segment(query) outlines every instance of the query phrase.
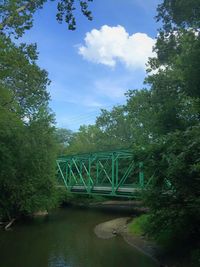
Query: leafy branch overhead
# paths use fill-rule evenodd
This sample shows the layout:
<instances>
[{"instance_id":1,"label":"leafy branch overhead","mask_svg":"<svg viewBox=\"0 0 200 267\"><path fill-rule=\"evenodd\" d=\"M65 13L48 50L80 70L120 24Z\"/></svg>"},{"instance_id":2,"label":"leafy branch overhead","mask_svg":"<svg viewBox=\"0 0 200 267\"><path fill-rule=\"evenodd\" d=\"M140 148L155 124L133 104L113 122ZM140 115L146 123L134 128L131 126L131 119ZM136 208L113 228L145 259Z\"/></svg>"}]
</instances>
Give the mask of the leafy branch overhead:
<instances>
[{"instance_id":1,"label":"leafy branch overhead","mask_svg":"<svg viewBox=\"0 0 200 267\"><path fill-rule=\"evenodd\" d=\"M74 12L76 9L74 0L61 0L58 4L57 9L58 7L57 19L59 22L63 22L63 19L68 25L69 30L75 30L76 28L76 20L74 14ZM91 2L92 0L83 1L79 0L79 4L81 9L81 12L89 19L87 20L92 20L92 16L91 11L88 10L88 2Z\"/></svg>"},{"instance_id":2,"label":"leafy branch overhead","mask_svg":"<svg viewBox=\"0 0 200 267\"><path fill-rule=\"evenodd\" d=\"M0 4L0 32L8 33L9 34L14 34L17 38L23 35L24 31L30 29L33 24L33 16L35 12L39 9L43 8L43 5L49 0L12 0L14 1L7 0L3 0ZM75 30L76 26L75 11L79 8L84 16L88 17L88 20L92 20L92 15L89 9L89 2L92 2L94 0L59 0L57 6L57 13L56 17L59 23L66 22L69 30ZM51 0L52 3L56 0Z\"/></svg>"},{"instance_id":3,"label":"leafy branch overhead","mask_svg":"<svg viewBox=\"0 0 200 267\"><path fill-rule=\"evenodd\" d=\"M167 31L173 30L174 28L178 29L180 27L200 29L200 19L199 21L200 14L200 0L188 0L190 1L182 0L163 0L161 4L159 5L158 6L157 10L158 14L157 14L156 18L159 22L159 20L163 22L163 28Z\"/></svg>"}]
</instances>

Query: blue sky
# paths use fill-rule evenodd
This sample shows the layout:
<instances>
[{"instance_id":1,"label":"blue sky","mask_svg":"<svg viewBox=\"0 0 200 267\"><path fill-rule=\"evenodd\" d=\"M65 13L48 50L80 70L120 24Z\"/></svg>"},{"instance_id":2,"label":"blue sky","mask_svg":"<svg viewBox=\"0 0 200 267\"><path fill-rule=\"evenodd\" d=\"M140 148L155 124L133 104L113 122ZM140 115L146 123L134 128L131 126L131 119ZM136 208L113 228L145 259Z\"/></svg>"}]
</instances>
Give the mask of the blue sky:
<instances>
[{"instance_id":1,"label":"blue sky","mask_svg":"<svg viewBox=\"0 0 200 267\"><path fill-rule=\"evenodd\" d=\"M44 5L44 9L38 10L34 17L34 25L32 29L26 32L21 40L30 43L36 42L38 46L39 56L38 64L48 71L51 84L48 89L51 95L51 101L50 106L56 115L57 127L61 127L76 130L83 124L92 124L99 113L101 108L111 109L113 105L122 104L126 101L124 94L128 89L138 89L143 87L143 82L145 75L145 63L148 57L153 55L151 50L156 38L158 25L155 21L156 10L159 0L95 0L90 5L93 15L93 21L89 21L78 12L76 13L77 25L76 31L68 31L66 24L60 24L55 20L56 8L56 3L50 1Z\"/></svg>"}]
</instances>

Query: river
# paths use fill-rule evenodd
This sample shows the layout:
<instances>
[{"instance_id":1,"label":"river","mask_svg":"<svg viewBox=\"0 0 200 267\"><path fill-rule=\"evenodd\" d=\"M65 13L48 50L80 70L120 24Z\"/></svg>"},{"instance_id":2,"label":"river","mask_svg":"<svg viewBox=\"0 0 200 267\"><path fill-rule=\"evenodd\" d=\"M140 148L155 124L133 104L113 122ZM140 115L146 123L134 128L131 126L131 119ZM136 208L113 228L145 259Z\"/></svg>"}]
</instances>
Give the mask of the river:
<instances>
[{"instance_id":1,"label":"river","mask_svg":"<svg viewBox=\"0 0 200 267\"><path fill-rule=\"evenodd\" d=\"M0 267L157 267L156 263L151 259L126 243L122 237L118 236L106 240L98 238L94 233L93 228L98 224L121 216L120 214L107 212L98 211L87 209L67 208L54 211L44 218L40 217L16 225L9 231L0 231Z\"/></svg>"}]
</instances>

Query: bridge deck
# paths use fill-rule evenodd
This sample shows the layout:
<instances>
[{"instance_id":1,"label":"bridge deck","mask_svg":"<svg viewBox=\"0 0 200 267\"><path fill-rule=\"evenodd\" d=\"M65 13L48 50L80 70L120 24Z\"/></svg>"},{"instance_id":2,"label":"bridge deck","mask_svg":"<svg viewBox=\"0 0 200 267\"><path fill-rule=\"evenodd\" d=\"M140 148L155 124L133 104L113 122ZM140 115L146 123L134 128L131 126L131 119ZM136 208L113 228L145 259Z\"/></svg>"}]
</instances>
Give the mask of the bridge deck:
<instances>
[{"instance_id":1,"label":"bridge deck","mask_svg":"<svg viewBox=\"0 0 200 267\"><path fill-rule=\"evenodd\" d=\"M112 192L112 187L108 186L95 186L91 188L91 191L110 192ZM118 192L131 193L137 192L141 189L137 188L124 187L120 187L116 190ZM82 186L80 186L76 185L76 186L71 187L71 191L87 191L86 187Z\"/></svg>"}]
</instances>

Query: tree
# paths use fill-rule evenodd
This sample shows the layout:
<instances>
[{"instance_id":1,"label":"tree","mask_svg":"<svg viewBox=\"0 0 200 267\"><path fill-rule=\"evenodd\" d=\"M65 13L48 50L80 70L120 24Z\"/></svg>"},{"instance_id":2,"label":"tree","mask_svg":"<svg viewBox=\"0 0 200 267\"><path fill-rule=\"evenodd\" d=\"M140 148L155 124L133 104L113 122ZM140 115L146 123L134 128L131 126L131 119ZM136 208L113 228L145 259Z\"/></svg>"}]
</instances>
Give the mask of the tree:
<instances>
[{"instance_id":1,"label":"tree","mask_svg":"<svg viewBox=\"0 0 200 267\"><path fill-rule=\"evenodd\" d=\"M109 150L109 149L126 148L130 147L131 134L129 124L128 117L125 110L124 106L114 106L111 111L108 111L104 109L101 110L101 114L97 117L96 124L96 126L100 129L101 133L101 141L102 139L101 145L102 149Z\"/></svg>"},{"instance_id":2,"label":"tree","mask_svg":"<svg viewBox=\"0 0 200 267\"><path fill-rule=\"evenodd\" d=\"M199 185L200 169L199 154L200 156L199 144L200 140L199 138L200 124L190 127L185 131L176 131L165 136L157 141L150 152L148 167L154 175L151 186L151 190L146 193L146 201L150 210L150 218L147 229L148 234L154 237L160 244L165 246L169 250L183 253L183 250L187 255L199 248L199 231L200 215L199 211L200 199L200 189Z\"/></svg>"},{"instance_id":3,"label":"tree","mask_svg":"<svg viewBox=\"0 0 200 267\"><path fill-rule=\"evenodd\" d=\"M90 153L88 152L105 151L123 148L130 148L131 144L130 143L132 137L131 135L129 121L124 106L115 106L111 111L105 110L106 109L101 110L101 114L97 117L95 125L91 125L87 126L83 125L80 127L78 132L73 134L73 136L68 146L65 151L67 154Z\"/></svg>"},{"instance_id":4,"label":"tree","mask_svg":"<svg viewBox=\"0 0 200 267\"><path fill-rule=\"evenodd\" d=\"M48 107L49 97L46 88L49 83L46 71L39 68L36 62L37 57L36 46L22 44L18 46L13 43L10 38L2 34L0 37L0 170L0 216L7 220L11 218L20 216L24 214L30 214L40 209L47 209L51 207L55 204L55 188L54 184L55 170L55 152L54 129L53 125L54 121L54 116Z\"/></svg>"},{"instance_id":5,"label":"tree","mask_svg":"<svg viewBox=\"0 0 200 267\"><path fill-rule=\"evenodd\" d=\"M10 38L1 35L0 40L0 84L9 91L12 97L13 102L18 102L18 109L17 111L21 118L29 119L37 112L40 107L48 104L50 97L46 90L46 86L48 86L50 82L46 71L39 68L36 63L37 58L36 45L29 45L21 44L19 47L13 43Z\"/></svg>"},{"instance_id":6,"label":"tree","mask_svg":"<svg viewBox=\"0 0 200 267\"><path fill-rule=\"evenodd\" d=\"M37 66L35 61L36 55L35 47L22 45L18 47L12 43L10 39L1 35L0 44L1 50L0 57L0 130L0 214L3 218L8 219L19 216L23 214L30 214L40 209L47 209L51 207L55 204L55 188L54 184L55 170L55 151L54 130L53 126L54 118L48 107L49 96L45 89L49 82L46 72L42 70Z\"/></svg>"},{"instance_id":7,"label":"tree","mask_svg":"<svg viewBox=\"0 0 200 267\"><path fill-rule=\"evenodd\" d=\"M74 134L71 130L62 128L57 128L55 132L55 137L58 148L57 147L58 153L58 155L60 155L64 154L67 148L70 144L73 139Z\"/></svg>"},{"instance_id":8,"label":"tree","mask_svg":"<svg viewBox=\"0 0 200 267\"><path fill-rule=\"evenodd\" d=\"M0 216L6 219L23 215L30 214L40 209L47 209L55 204L55 169L56 145L54 123L54 116L48 106L50 97L46 89L50 82L46 71L38 67L37 62L38 54L36 44L27 45L23 43L17 46L11 39L11 35L17 38L23 35L24 31L31 28L33 23L33 16L36 11L44 5L47 0L32 0L28 1L24 0L5 0L0 2L0 112L0 201ZM63 20L68 24L68 28L73 31L76 27L76 22L74 14L78 2L82 12L90 21L92 18L91 13L88 9L88 3L93 1L91 0L78 1L70 0L59 0L58 5L57 21L62 22Z\"/></svg>"},{"instance_id":9,"label":"tree","mask_svg":"<svg viewBox=\"0 0 200 267\"><path fill-rule=\"evenodd\" d=\"M163 21L163 26L160 30L158 38L154 49L157 53L157 57L149 60L149 74L146 81L150 86L151 100L153 113L153 119L155 127L151 127L154 133L151 144L148 148L146 157L148 164L148 172L154 174L150 191L146 193L146 203L150 207L151 211L147 229L148 233L170 249L177 251L178 244L180 244L182 250L186 252L187 257L191 256L195 253L199 258L199 240L195 237L199 236L199 230L200 216L199 212L200 198L200 189L199 180L200 174L199 163L200 153L199 148L200 98L199 91L200 93L199 72L200 68L199 59L199 43L200 45L199 26L200 16L198 4L199 1L171 0L165 0L158 8L158 19ZM195 264L199 264L198 257Z\"/></svg>"},{"instance_id":10,"label":"tree","mask_svg":"<svg viewBox=\"0 0 200 267\"><path fill-rule=\"evenodd\" d=\"M74 133L69 146L65 149L66 154L77 154L94 152L100 150L101 150L99 146L98 141L101 141L101 138L99 138L100 131L99 130L96 126L97 125L89 125L87 126L85 125L80 126L80 127L78 132Z\"/></svg>"},{"instance_id":11,"label":"tree","mask_svg":"<svg viewBox=\"0 0 200 267\"><path fill-rule=\"evenodd\" d=\"M158 10L157 20L161 20L163 23L163 28L168 31L172 29L173 28L187 27L191 27L197 29L200 27L200 23L199 19L200 15L199 4L200 6L200 1L198 0L189 0L191 1L183 0L164 0L158 7L157 12Z\"/></svg>"},{"instance_id":12,"label":"tree","mask_svg":"<svg viewBox=\"0 0 200 267\"><path fill-rule=\"evenodd\" d=\"M23 125L22 121L12 113L8 114L6 111L6 117L2 117L2 112L0 121L1 127L0 138L1 142L0 151L1 166L0 177L0 211L1 217L6 220L24 215L28 215L39 210L49 209L54 206L56 202L55 187L55 145L52 136L52 129L48 129L46 125L46 121L42 123L41 119L36 122L32 122L28 127Z\"/></svg>"},{"instance_id":13,"label":"tree","mask_svg":"<svg viewBox=\"0 0 200 267\"><path fill-rule=\"evenodd\" d=\"M11 34L15 34L16 37L22 36L25 30L27 30L31 28L33 24L33 16L36 11L44 6L44 4L48 0L13 0L15 1L7 0L3 0L0 6L0 12L1 16L0 25L0 32L8 33ZM60 23L64 20L68 25L69 30L76 30L76 21L74 13L77 7L77 1L83 15L86 16L89 20L93 20L92 19L91 11L88 10L88 3L94 0L77 0L79 1L71 0L59 0L57 6L58 11L57 14L57 19ZM50 1L56 1L52 0Z\"/></svg>"}]
</instances>

